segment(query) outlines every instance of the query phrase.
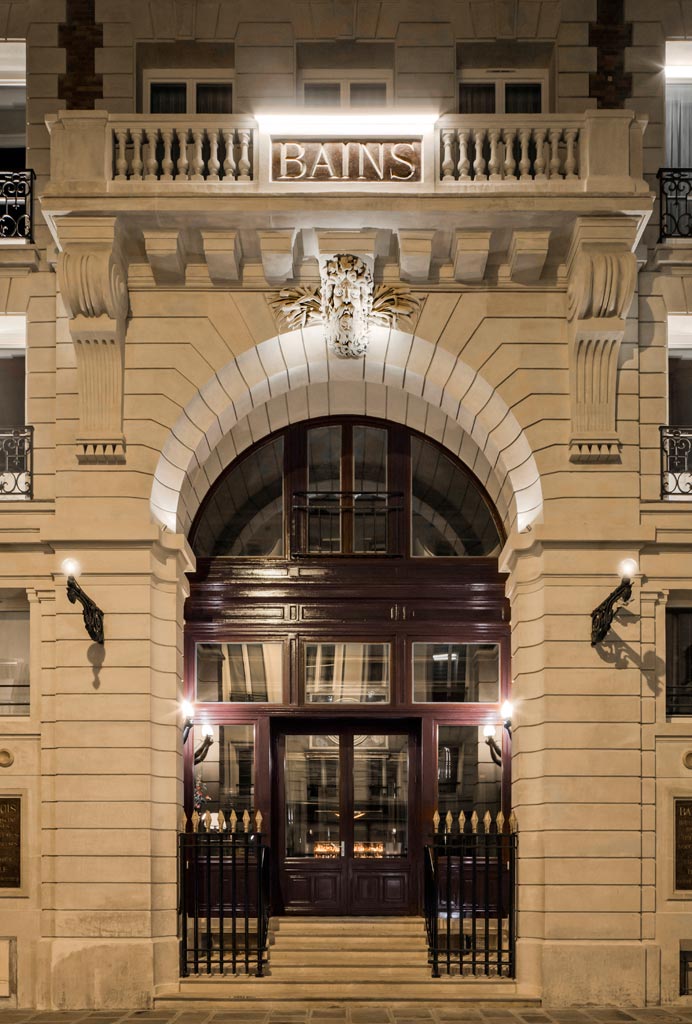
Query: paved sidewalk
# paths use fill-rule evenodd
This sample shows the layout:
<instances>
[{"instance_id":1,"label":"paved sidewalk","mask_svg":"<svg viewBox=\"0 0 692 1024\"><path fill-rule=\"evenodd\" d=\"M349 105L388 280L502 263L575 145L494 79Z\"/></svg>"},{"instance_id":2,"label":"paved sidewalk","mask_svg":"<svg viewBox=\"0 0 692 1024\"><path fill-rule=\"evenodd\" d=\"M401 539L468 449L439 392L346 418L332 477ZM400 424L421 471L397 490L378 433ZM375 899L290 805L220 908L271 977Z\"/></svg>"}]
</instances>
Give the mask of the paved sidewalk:
<instances>
[{"instance_id":1,"label":"paved sidewalk","mask_svg":"<svg viewBox=\"0 0 692 1024\"><path fill-rule=\"evenodd\" d=\"M193 1007L153 1010L65 1011L0 1010L0 1024L246 1024L370 1024L451 1024L458 1021L473 1024L680 1024L692 1024L692 1006L622 1010L613 1008L532 1009L459 1006L403 1007L347 1006L324 1003L305 1009L290 1008L269 1010L229 1005L228 1009Z\"/></svg>"}]
</instances>

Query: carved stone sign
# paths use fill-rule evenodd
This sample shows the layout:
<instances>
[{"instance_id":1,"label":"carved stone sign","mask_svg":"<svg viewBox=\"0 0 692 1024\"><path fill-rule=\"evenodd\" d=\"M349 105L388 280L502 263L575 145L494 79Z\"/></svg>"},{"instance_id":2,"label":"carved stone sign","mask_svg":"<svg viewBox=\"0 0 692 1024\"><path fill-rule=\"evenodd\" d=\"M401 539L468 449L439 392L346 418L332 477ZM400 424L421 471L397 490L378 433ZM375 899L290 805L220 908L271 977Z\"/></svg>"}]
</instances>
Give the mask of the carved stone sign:
<instances>
[{"instance_id":1,"label":"carved stone sign","mask_svg":"<svg viewBox=\"0 0 692 1024\"><path fill-rule=\"evenodd\" d=\"M272 139L272 180L276 182L292 182L313 183L318 182L389 183L419 182L421 178L421 139L357 140L322 140L316 139L304 140Z\"/></svg>"},{"instance_id":2,"label":"carved stone sign","mask_svg":"<svg viewBox=\"0 0 692 1024\"><path fill-rule=\"evenodd\" d=\"M675 800L675 890L692 890L692 800Z\"/></svg>"},{"instance_id":3,"label":"carved stone sign","mask_svg":"<svg viewBox=\"0 0 692 1024\"><path fill-rule=\"evenodd\" d=\"M21 888L21 799L17 797L0 797L0 889L10 889Z\"/></svg>"}]
</instances>

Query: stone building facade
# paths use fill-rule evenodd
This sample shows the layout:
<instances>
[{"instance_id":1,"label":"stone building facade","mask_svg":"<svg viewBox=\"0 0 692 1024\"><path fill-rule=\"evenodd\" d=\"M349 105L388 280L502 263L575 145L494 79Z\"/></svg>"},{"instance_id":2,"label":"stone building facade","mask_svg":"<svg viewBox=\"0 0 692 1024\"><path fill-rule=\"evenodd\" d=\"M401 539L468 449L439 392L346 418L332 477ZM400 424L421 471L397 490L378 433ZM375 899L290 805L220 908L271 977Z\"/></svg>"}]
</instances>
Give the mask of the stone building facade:
<instances>
[{"instance_id":1,"label":"stone building facade","mask_svg":"<svg viewBox=\"0 0 692 1024\"><path fill-rule=\"evenodd\" d=\"M317 0L289 3L218 0L1 0L0 39L27 42L27 166L35 171L32 239L8 238L0 246L0 322L26 325L26 424L33 427L32 494L0 496L0 614L28 622L28 704L0 718L0 794L6 814L21 805L20 883L0 887L0 1004L51 1007L145 1006L179 989L177 836L184 798L183 695L186 604L196 563L192 538L221 474L278 432L305 423L385 422L425 439L470 471L499 526L495 570L504 582L511 691L511 806L519 827L516 979L487 982L546 1004L681 1002L680 958L692 945L681 814L692 799L692 724L670 702L673 626L692 605L692 526L684 453L662 471L661 428L669 425L669 337L683 335L692 312L691 241L661 236L656 174L664 164L666 43L692 39L692 5L686 0L440 0L432 7L396 0ZM373 277L364 307L385 292L411 309L373 321L364 355L341 355L325 341L325 266L336 253L355 257ZM631 597L602 642L591 645L591 612L619 585L622 559L636 560ZM92 643L65 588L64 560L81 564L79 584L105 613L105 644ZM200 81L232 86L232 113L196 113L189 96ZM278 826L268 762L254 767L270 838ZM182 85L188 109L171 108L155 83ZM510 737L502 728L499 693L491 703L509 771ZM313 318L279 311L310 292ZM376 104L365 107L349 89L375 81ZM309 562L285 558L281 580L308 571ZM429 825L422 812L411 844L423 846ZM513 108L510 87L515 81L533 88ZM325 86L331 106L312 107L315 86ZM218 615L233 636L233 607L231 598Z\"/></svg>"}]
</instances>

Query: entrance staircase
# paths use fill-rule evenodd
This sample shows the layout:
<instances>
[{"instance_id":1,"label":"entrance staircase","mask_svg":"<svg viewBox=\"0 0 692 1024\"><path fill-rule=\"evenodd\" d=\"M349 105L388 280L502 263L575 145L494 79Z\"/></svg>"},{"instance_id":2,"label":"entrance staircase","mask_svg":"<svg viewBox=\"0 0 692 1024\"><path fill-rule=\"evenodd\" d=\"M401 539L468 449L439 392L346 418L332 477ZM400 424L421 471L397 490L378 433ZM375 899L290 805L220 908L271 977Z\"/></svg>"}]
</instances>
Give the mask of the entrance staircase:
<instances>
[{"instance_id":1,"label":"entrance staircase","mask_svg":"<svg viewBox=\"0 0 692 1024\"><path fill-rule=\"evenodd\" d=\"M540 999L521 997L516 982L510 979L443 976L433 980L428 962L424 920L419 917L281 917L270 920L269 962L261 979L253 975L199 976L182 979L178 991L159 994L155 1007L179 1006L193 1002L215 1004L244 1001L258 1008L312 1006L318 1003L400 1006L413 1004L482 1003L533 1006L540 1005Z\"/></svg>"}]
</instances>

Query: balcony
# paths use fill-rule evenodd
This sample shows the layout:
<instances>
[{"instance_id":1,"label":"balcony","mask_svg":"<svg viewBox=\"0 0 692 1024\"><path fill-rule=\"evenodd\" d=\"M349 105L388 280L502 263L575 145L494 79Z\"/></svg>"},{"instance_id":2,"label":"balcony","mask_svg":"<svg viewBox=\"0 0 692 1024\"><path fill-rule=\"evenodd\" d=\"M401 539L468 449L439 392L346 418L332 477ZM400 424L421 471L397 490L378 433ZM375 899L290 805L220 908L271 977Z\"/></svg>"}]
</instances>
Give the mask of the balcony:
<instances>
[{"instance_id":1,"label":"balcony","mask_svg":"<svg viewBox=\"0 0 692 1024\"><path fill-rule=\"evenodd\" d=\"M6 499L33 498L33 426L24 426L20 427L0 427L0 500Z\"/></svg>"},{"instance_id":2,"label":"balcony","mask_svg":"<svg viewBox=\"0 0 692 1024\"><path fill-rule=\"evenodd\" d=\"M33 242L33 184L35 176L32 169L15 171L0 171L0 240Z\"/></svg>"}]
</instances>

